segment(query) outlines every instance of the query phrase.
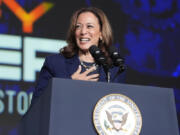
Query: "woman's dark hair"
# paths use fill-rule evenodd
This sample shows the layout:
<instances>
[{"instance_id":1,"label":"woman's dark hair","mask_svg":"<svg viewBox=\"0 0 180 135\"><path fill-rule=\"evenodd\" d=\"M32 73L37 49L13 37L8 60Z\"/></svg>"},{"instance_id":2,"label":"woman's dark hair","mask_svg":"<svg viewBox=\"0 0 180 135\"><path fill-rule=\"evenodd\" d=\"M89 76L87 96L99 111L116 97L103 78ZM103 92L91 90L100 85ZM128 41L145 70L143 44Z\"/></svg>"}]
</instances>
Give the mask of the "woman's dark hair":
<instances>
[{"instance_id":1,"label":"woman's dark hair","mask_svg":"<svg viewBox=\"0 0 180 135\"><path fill-rule=\"evenodd\" d=\"M106 16L103 11L97 8L93 7L88 7L86 8L82 8L78 10L72 15L70 24L69 29L67 35L67 40L66 40L68 44L67 46L60 50L60 54L61 53L67 58L69 58L75 55L76 54L78 54L79 49L76 43L75 34L77 20L80 14L86 12L90 12L94 14L98 19L100 27L100 28L102 35L102 39L100 40L99 41L98 47L104 52L107 57L109 57L108 54L108 50L107 52L108 47L112 45L113 38L112 31L110 24Z\"/></svg>"}]
</instances>

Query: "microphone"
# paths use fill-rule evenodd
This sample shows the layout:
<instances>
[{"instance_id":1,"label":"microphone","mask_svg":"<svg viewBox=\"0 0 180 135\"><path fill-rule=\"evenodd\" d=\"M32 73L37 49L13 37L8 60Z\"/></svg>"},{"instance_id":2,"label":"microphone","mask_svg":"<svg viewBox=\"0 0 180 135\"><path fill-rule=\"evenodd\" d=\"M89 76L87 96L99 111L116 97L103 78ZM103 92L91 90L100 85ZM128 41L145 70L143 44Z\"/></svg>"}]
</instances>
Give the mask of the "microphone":
<instances>
[{"instance_id":1,"label":"microphone","mask_svg":"<svg viewBox=\"0 0 180 135\"><path fill-rule=\"evenodd\" d=\"M119 65L124 64L124 58L122 58L117 50L114 46L110 46L109 49L109 53L111 58L113 62L113 65L116 66L121 66Z\"/></svg>"},{"instance_id":2,"label":"microphone","mask_svg":"<svg viewBox=\"0 0 180 135\"><path fill-rule=\"evenodd\" d=\"M104 54L96 45L92 45L89 49L89 51L94 58L98 65L102 65L105 73L106 73L106 78L107 82L110 82L110 75L109 71L110 67L107 62L107 59Z\"/></svg>"},{"instance_id":3,"label":"microphone","mask_svg":"<svg viewBox=\"0 0 180 135\"><path fill-rule=\"evenodd\" d=\"M119 67L119 71L120 73L124 71L126 69L124 63L124 58L122 58L116 48L117 47L111 46L109 48L109 54L113 62L113 65Z\"/></svg>"},{"instance_id":4,"label":"microphone","mask_svg":"<svg viewBox=\"0 0 180 135\"><path fill-rule=\"evenodd\" d=\"M107 62L107 60L103 53L96 45L92 45L89 49L89 51L94 58L97 63L98 64L104 66L106 66Z\"/></svg>"}]
</instances>

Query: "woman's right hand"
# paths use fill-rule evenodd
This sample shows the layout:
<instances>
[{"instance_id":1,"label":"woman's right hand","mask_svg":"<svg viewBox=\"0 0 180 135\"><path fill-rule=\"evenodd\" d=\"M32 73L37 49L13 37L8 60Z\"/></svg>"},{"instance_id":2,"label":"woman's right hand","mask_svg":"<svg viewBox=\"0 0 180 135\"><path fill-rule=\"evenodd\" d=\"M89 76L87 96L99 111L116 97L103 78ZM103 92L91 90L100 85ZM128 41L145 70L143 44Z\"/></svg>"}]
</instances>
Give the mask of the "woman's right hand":
<instances>
[{"instance_id":1,"label":"woman's right hand","mask_svg":"<svg viewBox=\"0 0 180 135\"><path fill-rule=\"evenodd\" d=\"M88 75L89 73L94 71L96 67L94 67L94 66L82 73L81 72L82 68L80 64L76 72L74 72L71 76L72 79L74 80L78 80L93 81L98 81L99 77L99 74L96 74Z\"/></svg>"}]
</instances>

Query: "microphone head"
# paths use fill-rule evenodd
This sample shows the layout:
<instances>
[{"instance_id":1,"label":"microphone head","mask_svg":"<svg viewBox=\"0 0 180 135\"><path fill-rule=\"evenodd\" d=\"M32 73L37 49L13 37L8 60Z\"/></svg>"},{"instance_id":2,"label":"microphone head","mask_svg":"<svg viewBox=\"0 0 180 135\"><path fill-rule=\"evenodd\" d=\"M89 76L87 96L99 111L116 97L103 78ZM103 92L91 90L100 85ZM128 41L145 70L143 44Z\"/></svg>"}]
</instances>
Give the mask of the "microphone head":
<instances>
[{"instance_id":1,"label":"microphone head","mask_svg":"<svg viewBox=\"0 0 180 135\"><path fill-rule=\"evenodd\" d=\"M114 66L121 66L119 65L124 64L124 58L121 57L115 46L110 46L108 52L109 50L109 54L112 59Z\"/></svg>"},{"instance_id":2,"label":"microphone head","mask_svg":"<svg viewBox=\"0 0 180 135\"><path fill-rule=\"evenodd\" d=\"M96 45L92 45L89 49L89 51L94 58L96 62L100 65L104 65L103 66L106 64L107 60L105 56L104 55L104 54Z\"/></svg>"},{"instance_id":3,"label":"microphone head","mask_svg":"<svg viewBox=\"0 0 180 135\"><path fill-rule=\"evenodd\" d=\"M99 49L96 45L92 45L89 49L89 50L91 54L95 52L94 51L98 50Z\"/></svg>"},{"instance_id":4,"label":"microphone head","mask_svg":"<svg viewBox=\"0 0 180 135\"><path fill-rule=\"evenodd\" d=\"M120 58L115 59L114 62L115 67L116 66L120 66L124 64L124 58L118 57Z\"/></svg>"},{"instance_id":5,"label":"microphone head","mask_svg":"<svg viewBox=\"0 0 180 135\"><path fill-rule=\"evenodd\" d=\"M94 58L97 59L101 56L102 52L100 50L96 45L92 45L89 49L89 51Z\"/></svg>"}]
</instances>

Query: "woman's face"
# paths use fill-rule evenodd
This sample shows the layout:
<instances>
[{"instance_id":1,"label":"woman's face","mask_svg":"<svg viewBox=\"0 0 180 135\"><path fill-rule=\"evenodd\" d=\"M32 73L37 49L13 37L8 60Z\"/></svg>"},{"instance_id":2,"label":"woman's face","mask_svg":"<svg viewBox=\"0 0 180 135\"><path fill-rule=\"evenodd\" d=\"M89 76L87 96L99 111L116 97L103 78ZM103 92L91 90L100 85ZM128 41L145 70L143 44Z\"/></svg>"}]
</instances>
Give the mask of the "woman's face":
<instances>
[{"instance_id":1,"label":"woman's face","mask_svg":"<svg viewBox=\"0 0 180 135\"><path fill-rule=\"evenodd\" d=\"M100 26L99 23L98 19L93 13L89 12L83 12L85 13L81 13L77 19L76 26L75 34L76 42L80 50L84 51L88 51L89 48L93 45L98 45L99 40L101 36Z\"/></svg>"}]
</instances>

